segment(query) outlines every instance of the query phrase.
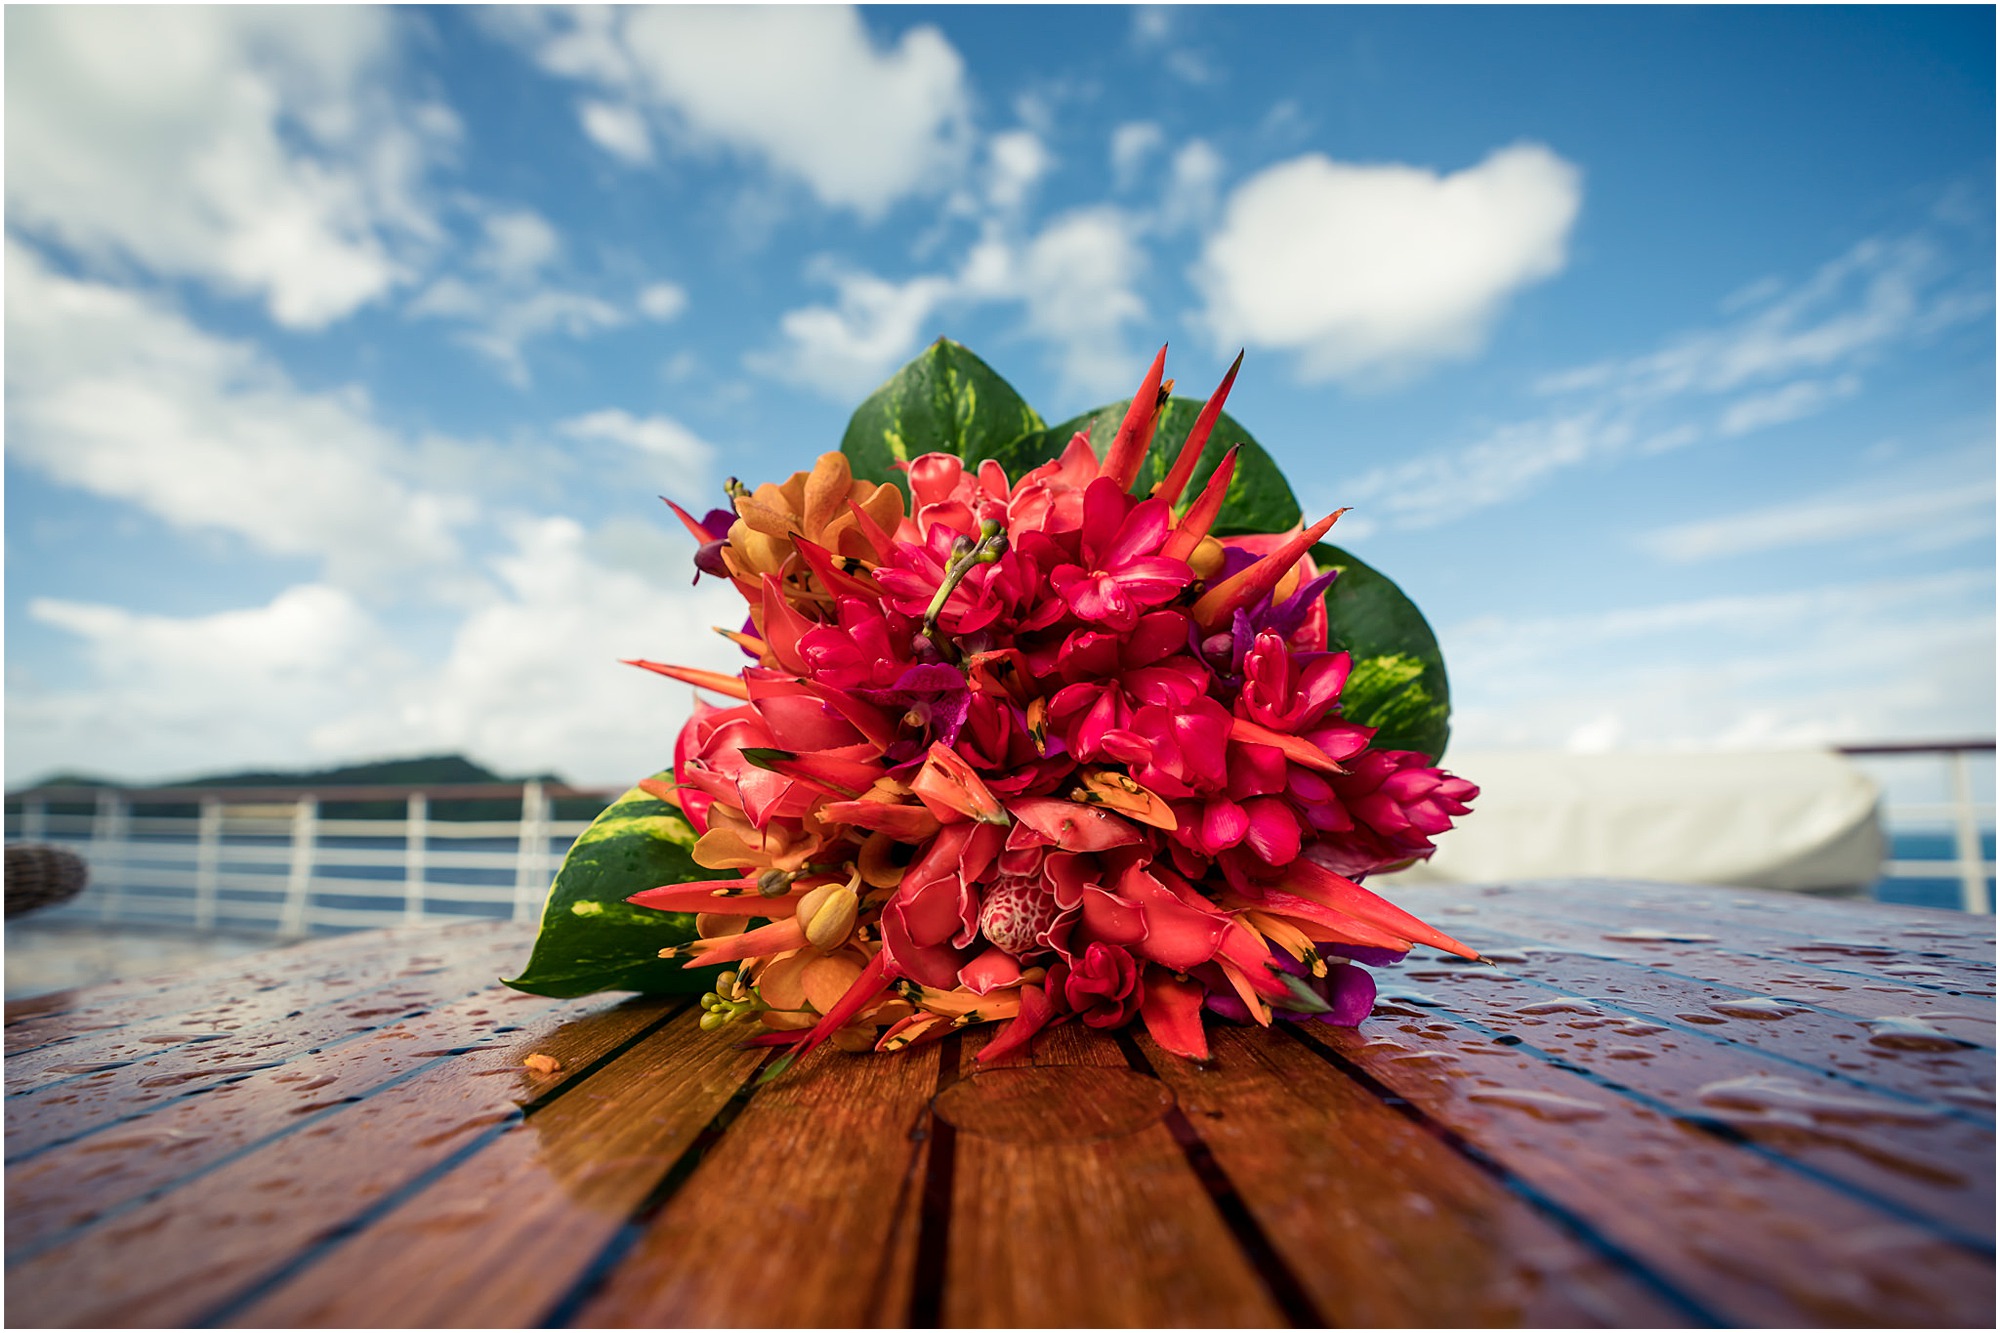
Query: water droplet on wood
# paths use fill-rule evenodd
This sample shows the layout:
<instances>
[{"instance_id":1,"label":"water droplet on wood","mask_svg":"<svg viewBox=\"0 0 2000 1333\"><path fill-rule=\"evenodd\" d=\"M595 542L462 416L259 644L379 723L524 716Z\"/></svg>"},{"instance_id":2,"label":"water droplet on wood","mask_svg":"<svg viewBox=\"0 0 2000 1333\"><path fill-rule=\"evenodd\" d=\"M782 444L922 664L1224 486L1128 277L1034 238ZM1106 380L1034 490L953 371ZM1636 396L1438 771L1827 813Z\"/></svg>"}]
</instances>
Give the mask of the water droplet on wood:
<instances>
[{"instance_id":1,"label":"water droplet on wood","mask_svg":"<svg viewBox=\"0 0 2000 1333\"><path fill-rule=\"evenodd\" d=\"M1535 1089L1477 1088L1466 1095L1471 1100L1504 1106L1523 1111L1539 1119L1561 1122L1569 1122L1601 1118L1607 1111L1602 1105Z\"/></svg>"}]
</instances>

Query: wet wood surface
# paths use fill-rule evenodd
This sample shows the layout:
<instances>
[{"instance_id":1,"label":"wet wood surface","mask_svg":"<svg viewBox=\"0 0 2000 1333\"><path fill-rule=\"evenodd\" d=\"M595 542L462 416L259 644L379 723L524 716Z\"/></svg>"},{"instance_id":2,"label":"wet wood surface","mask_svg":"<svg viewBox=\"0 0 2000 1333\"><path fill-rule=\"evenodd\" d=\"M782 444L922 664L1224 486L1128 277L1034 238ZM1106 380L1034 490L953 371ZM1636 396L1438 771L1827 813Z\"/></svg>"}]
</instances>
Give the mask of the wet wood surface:
<instances>
[{"instance_id":1,"label":"wet wood surface","mask_svg":"<svg viewBox=\"0 0 2000 1333\"><path fill-rule=\"evenodd\" d=\"M769 1053L701 1032L687 1000L528 997L493 982L525 954L527 931L499 923L350 935L167 977L42 997L7 1008L6 1320L13 1326L106 1326L1992 1326L1994 1319L1994 948L1991 918L1749 891L1594 883L1391 890L1400 901L1488 955L1483 967L1422 950L1387 970L1374 1016L1359 1029L1280 1023L1271 1031L1212 1023L1213 1060L1191 1065L1131 1032L1052 1028L1029 1056L981 1067L982 1028L892 1057L823 1051L776 1082L757 1083Z\"/></svg>"}]
</instances>

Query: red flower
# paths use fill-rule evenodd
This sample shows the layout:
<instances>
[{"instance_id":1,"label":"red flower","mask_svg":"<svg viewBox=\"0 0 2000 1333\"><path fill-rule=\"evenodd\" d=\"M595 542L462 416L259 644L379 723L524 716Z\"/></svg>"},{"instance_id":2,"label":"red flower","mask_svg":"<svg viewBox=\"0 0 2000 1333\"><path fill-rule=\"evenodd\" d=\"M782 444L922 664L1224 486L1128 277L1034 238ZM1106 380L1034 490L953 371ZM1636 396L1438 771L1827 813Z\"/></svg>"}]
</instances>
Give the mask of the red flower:
<instances>
[{"instance_id":1,"label":"red flower","mask_svg":"<svg viewBox=\"0 0 2000 1333\"><path fill-rule=\"evenodd\" d=\"M1061 564L1050 571L1050 582L1077 617L1118 630L1131 630L1143 611L1172 601L1193 581L1193 573L1185 562L1157 556L1171 529L1171 511L1164 501L1149 500L1135 504L1110 477L1092 482L1084 494L1079 564Z\"/></svg>"},{"instance_id":2,"label":"red flower","mask_svg":"<svg viewBox=\"0 0 2000 1333\"><path fill-rule=\"evenodd\" d=\"M1087 1025L1104 1028L1124 1026L1137 1014L1142 1000L1138 965L1123 948L1094 942L1071 965L1057 964L1050 972L1049 992L1052 1000L1057 996L1057 973L1061 971L1060 1004L1081 1018Z\"/></svg>"}]
</instances>

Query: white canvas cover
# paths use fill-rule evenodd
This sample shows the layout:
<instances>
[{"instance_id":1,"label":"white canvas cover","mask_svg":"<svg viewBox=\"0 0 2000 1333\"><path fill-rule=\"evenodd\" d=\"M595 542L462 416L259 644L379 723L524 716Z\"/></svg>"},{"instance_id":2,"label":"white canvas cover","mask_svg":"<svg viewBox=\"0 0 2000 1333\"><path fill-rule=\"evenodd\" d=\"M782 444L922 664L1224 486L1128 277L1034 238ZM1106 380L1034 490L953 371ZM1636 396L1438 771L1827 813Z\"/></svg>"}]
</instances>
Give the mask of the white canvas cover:
<instances>
[{"instance_id":1,"label":"white canvas cover","mask_svg":"<svg viewBox=\"0 0 2000 1333\"><path fill-rule=\"evenodd\" d=\"M1701 883L1825 893L1861 893L1879 877L1883 853L1876 784L1852 762L1832 751L1799 750L1775 752L1638 753L1451 752L1443 766L1481 786L1471 815L1437 839L1437 854L1385 882L1484 883L1534 878L1601 877Z\"/></svg>"}]
</instances>

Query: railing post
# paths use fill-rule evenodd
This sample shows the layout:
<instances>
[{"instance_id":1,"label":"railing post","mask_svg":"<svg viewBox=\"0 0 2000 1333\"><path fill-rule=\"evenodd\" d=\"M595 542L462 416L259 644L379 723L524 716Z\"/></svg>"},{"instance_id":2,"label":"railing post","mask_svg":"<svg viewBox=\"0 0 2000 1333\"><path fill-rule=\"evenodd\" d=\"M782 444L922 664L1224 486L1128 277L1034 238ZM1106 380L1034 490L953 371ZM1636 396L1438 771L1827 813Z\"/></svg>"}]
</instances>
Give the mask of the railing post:
<instances>
[{"instance_id":1,"label":"railing post","mask_svg":"<svg viewBox=\"0 0 2000 1333\"><path fill-rule=\"evenodd\" d=\"M407 797L406 820L406 834L405 923L414 925L422 922L425 912L426 861L428 845L428 798L424 792L416 792Z\"/></svg>"},{"instance_id":2,"label":"railing post","mask_svg":"<svg viewBox=\"0 0 2000 1333\"><path fill-rule=\"evenodd\" d=\"M548 835L544 790L540 781L529 781L523 785L516 878L511 919L518 921L532 920L538 905L546 867Z\"/></svg>"},{"instance_id":3,"label":"railing post","mask_svg":"<svg viewBox=\"0 0 2000 1333\"><path fill-rule=\"evenodd\" d=\"M199 930L212 930L215 924L219 886L220 845L223 809L220 799L208 796L201 801L197 841L194 925Z\"/></svg>"},{"instance_id":4,"label":"railing post","mask_svg":"<svg viewBox=\"0 0 2000 1333\"><path fill-rule=\"evenodd\" d=\"M289 876L279 928L281 934L293 937L303 936L306 932L308 902L314 857L318 804L316 795L306 795L297 800L294 809Z\"/></svg>"},{"instance_id":5,"label":"railing post","mask_svg":"<svg viewBox=\"0 0 2000 1333\"><path fill-rule=\"evenodd\" d=\"M23 800L20 834L24 841L40 843L46 839L46 802L42 798L30 797Z\"/></svg>"},{"instance_id":6,"label":"railing post","mask_svg":"<svg viewBox=\"0 0 2000 1333\"><path fill-rule=\"evenodd\" d=\"M89 860L91 879L98 888L100 918L106 922L114 921L121 906L122 848L120 844L123 802L120 793L112 788L99 791L92 827Z\"/></svg>"},{"instance_id":7,"label":"railing post","mask_svg":"<svg viewBox=\"0 0 2000 1333\"><path fill-rule=\"evenodd\" d=\"M1986 877L1985 857L1972 795L1969 758L1964 750L1951 753L1951 762L1956 848L1963 910L1971 914L1986 915L1991 913Z\"/></svg>"}]
</instances>

